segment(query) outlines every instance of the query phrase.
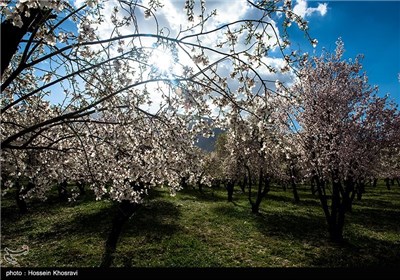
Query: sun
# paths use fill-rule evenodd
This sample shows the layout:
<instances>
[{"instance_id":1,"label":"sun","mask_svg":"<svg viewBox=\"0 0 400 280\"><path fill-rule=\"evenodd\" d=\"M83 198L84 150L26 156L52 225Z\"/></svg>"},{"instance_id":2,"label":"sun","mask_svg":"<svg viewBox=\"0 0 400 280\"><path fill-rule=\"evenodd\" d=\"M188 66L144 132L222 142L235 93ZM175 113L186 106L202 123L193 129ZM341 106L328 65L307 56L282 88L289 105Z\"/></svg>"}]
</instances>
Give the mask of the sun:
<instances>
[{"instance_id":1,"label":"sun","mask_svg":"<svg viewBox=\"0 0 400 280\"><path fill-rule=\"evenodd\" d=\"M153 50L152 54L149 60L150 65L155 68L162 74L165 74L173 71L173 70L175 63L172 52L168 49L165 48L161 46L159 46Z\"/></svg>"},{"instance_id":2,"label":"sun","mask_svg":"<svg viewBox=\"0 0 400 280\"><path fill-rule=\"evenodd\" d=\"M163 77L166 77L170 79L174 79L178 77L182 77L185 73L184 68L194 64L193 63L190 57L185 56L184 52L178 49L176 53L173 53L171 49L165 46L160 45L152 49L148 62L152 72L157 74Z\"/></svg>"}]
</instances>

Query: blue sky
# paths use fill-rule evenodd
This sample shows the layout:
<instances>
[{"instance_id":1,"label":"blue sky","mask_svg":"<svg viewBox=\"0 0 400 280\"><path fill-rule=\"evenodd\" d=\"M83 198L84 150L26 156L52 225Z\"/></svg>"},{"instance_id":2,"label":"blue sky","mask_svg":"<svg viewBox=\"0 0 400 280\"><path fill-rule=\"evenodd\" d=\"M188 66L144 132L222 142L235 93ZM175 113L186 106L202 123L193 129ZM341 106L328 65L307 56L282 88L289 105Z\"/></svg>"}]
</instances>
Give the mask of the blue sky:
<instances>
[{"instance_id":1,"label":"blue sky","mask_svg":"<svg viewBox=\"0 0 400 280\"><path fill-rule=\"evenodd\" d=\"M387 92L400 105L400 83L397 76L400 72L400 1L306 1L309 8L315 8L322 3L327 3L327 10L325 14L315 12L305 17L309 22L309 31L311 36L318 39L319 43L315 51L318 56L324 47L329 51L333 51L336 47L335 42L340 36L344 42L346 51L345 58L353 58L358 54L364 54L363 67L369 78L370 84L379 86L379 95L385 95ZM296 42L299 43L303 51L313 52L313 48L304 43L303 39L304 35L296 30L298 28L292 25L290 32L293 45L291 46L296 47Z\"/></svg>"}]
</instances>

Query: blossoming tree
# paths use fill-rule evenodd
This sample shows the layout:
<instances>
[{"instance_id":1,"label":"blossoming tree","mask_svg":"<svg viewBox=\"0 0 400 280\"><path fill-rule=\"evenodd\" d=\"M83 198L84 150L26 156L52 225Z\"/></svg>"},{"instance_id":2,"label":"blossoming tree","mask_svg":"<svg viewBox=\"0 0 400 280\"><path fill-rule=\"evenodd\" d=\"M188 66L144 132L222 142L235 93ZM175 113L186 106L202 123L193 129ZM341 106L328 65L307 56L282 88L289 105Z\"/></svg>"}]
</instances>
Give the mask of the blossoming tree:
<instances>
[{"instance_id":1,"label":"blossoming tree","mask_svg":"<svg viewBox=\"0 0 400 280\"><path fill-rule=\"evenodd\" d=\"M293 56L285 56L285 66L281 69L273 66L265 59L272 50L285 55L285 50L290 44L285 28L295 21L308 36L306 22L292 12L291 1L242 1L251 12L248 17L230 21L213 21L218 14L216 10L206 11L205 1L186 0L183 8L187 16L179 27L171 28L163 20L163 1L108 0L64 1L15 0L1 3L1 45L2 51L1 76L1 123L2 173L8 177L6 188L23 178L28 178L31 184L29 188L18 186L18 197L40 196L45 198L52 182L87 181L98 198L107 197L120 203L121 213L115 219L107 242L103 265L110 265L122 225L142 201L147 189L154 186L169 185L174 192L183 176L196 177L183 161L196 159L193 145L194 137L200 133L209 135L210 123L197 121L207 116L216 126L232 107L239 108L238 113L251 112L254 96L267 96L272 83L261 74L288 71ZM278 11L284 16L284 28L280 29L271 18Z\"/></svg>"},{"instance_id":2,"label":"blossoming tree","mask_svg":"<svg viewBox=\"0 0 400 280\"><path fill-rule=\"evenodd\" d=\"M382 152L391 147L398 147L399 141L399 121L400 115L396 105L389 102L387 97L380 97L376 95L377 88L368 85L367 76L361 72L362 68L359 56L353 62L343 61L344 43L339 40L334 54L325 53L320 57L315 57L305 62L301 68L299 81L290 91L300 99L297 115L298 124L301 128L298 139L302 149L304 163L317 188L317 192L327 221L330 237L334 241L342 241L345 214L351 207L354 194L372 172L380 161ZM331 189L326 183L331 182Z\"/></svg>"}]
</instances>

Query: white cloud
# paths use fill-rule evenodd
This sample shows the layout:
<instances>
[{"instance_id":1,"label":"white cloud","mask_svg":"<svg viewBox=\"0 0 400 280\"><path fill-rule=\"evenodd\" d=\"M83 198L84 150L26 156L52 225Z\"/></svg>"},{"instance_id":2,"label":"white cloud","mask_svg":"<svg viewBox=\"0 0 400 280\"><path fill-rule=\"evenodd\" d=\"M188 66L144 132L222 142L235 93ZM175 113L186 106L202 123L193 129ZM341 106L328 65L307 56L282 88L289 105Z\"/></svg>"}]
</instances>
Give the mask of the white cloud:
<instances>
[{"instance_id":1,"label":"white cloud","mask_svg":"<svg viewBox=\"0 0 400 280\"><path fill-rule=\"evenodd\" d=\"M217 15L208 21L203 31L212 30L226 23L233 22L240 19L257 19L260 14L243 1L233 1L229 0L213 1L206 1L206 13L211 13L212 10L217 9ZM178 36L179 31L193 24L187 21L186 14L184 10L184 0L163 0L164 7L159 9L155 12L159 29L165 28L163 34L170 37L183 37L193 32L185 32ZM265 57L261 60L268 65L277 69L278 73L274 73L263 67L256 69L264 79L272 82L268 85L273 91L275 87L274 81L278 80L285 84L291 83L293 79L293 72L279 73L286 64L282 58L274 57ZM153 34L157 33L156 21L151 17L146 20L142 9L135 9L137 26L133 25L121 27L118 32L123 35L132 34L133 32ZM104 22L97 26L97 34L102 38L109 38L115 35L111 17L114 6L120 7L117 0L110 0L104 3ZM149 99L153 102L140 107L152 113L156 113L165 101L161 93L156 89L160 86L165 92L169 91L167 85L151 83L146 86L150 94ZM197 37L184 39L185 43L197 43L196 39L200 39L202 45L214 48L216 44L223 40L226 29ZM270 18L264 20L270 22L264 31L261 25L258 31L263 31L269 34L276 34L278 38L264 38L264 43L273 46L277 40L281 41L278 24ZM219 63L218 72L223 77L228 77L228 86L234 92L238 86L238 81L229 78L232 65L228 60ZM166 71L179 66L173 65L167 57L156 55L150 60L150 64L157 66L162 73ZM135 45L151 49L157 39L144 37L132 40ZM179 63L197 69L194 63L184 51L178 47L178 55ZM304 14L318 12L322 14L326 14L326 4L321 4L316 8L308 8L305 1L301 0L297 3L304 4ZM250 47L244 44L246 33L239 36L235 50L239 52ZM206 50L210 63L218 61L224 56L210 50ZM119 9L117 16L121 18L128 15L125 10ZM229 53L229 47L215 49L219 51ZM199 5L200 1L196 1L196 16L199 16ZM109 52L113 56L118 55L116 47ZM190 52L192 47L181 44L184 49ZM236 24L230 29L239 28L240 24ZM179 75L181 71L175 69L174 73ZM125 47L131 46L126 39ZM214 105L210 106L212 110L217 110ZM193 31L200 32L200 26ZM141 3L146 7L147 0ZM319 6L325 6L325 12ZM137 77L131 77L132 80L137 80ZM240 57L246 61L247 57ZM143 76L149 75L146 71ZM75 0L79 2L85 0Z\"/></svg>"},{"instance_id":2,"label":"white cloud","mask_svg":"<svg viewBox=\"0 0 400 280\"><path fill-rule=\"evenodd\" d=\"M319 14L320 16L324 16L327 12L327 3L319 3L317 7L316 8L308 7L308 2L307 4L306 0L296 0L296 4L293 9L293 12L298 15L304 18L308 16L310 16L315 13Z\"/></svg>"}]
</instances>

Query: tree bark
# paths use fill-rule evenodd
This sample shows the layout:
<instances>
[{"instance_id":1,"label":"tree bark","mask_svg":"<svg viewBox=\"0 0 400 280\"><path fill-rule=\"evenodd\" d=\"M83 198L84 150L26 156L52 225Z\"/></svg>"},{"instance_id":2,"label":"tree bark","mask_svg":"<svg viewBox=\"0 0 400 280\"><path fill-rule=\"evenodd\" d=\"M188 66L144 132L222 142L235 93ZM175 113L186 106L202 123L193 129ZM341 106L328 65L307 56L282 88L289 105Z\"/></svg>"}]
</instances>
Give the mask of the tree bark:
<instances>
[{"instance_id":1,"label":"tree bark","mask_svg":"<svg viewBox=\"0 0 400 280\"><path fill-rule=\"evenodd\" d=\"M378 180L379 179L375 178L373 180L373 186L374 188L378 186L377 185Z\"/></svg>"},{"instance_id":2,"label":"tree bark","mask_svg":"<svg viewBox=\"0 0 400 280\"><path fill-rule=\"evenodd\" d=\"M262 200L269 191L270 189L270 179L268 176L264 176L262 171L261 169L259 176L258 188L256 200L254 203L251 200L252 212L252 213L257 214L259 213L260 203L261 205Z\"/></svg>"},{"instance_id":3,"label":"tree bark","mask_svg":"<svg viewBox=\"0 0 400 280\"><path fill-rule=\"evenodd\" d=\"M391 190L390 183L390 179L388 178L383 179L385 180L385 183L388 190Z\"/></svg>"},{"instance_id":4,"label":"tree bark","mask_svg":"<svg viewBox=\"0 0 400 280\"><path fill-rule=\"evenodd\" d=\"M241 181L240 180L239 185L241 189L242 193L245 193L245 188L247 184L247 176L244 176L243 181Z\"/></svg>"},{"instance_id":5,"label":"tree bark","mask_svg":"<svg viewBox=\"0 0 400 280\"><path fill-rule=\"evenodd\" d=\"M365 182L362 180L360 180L357 184L357 199L359 202L362 198L362 196L365 191Z\"/></svg>"},{"instance_id":6,"label":"tree bark","mask_svg":"<svg viewBox=\"0 0 400 280\"><path fill-rule=\"evenodd\" d=\"M330 219L330 215L327 198L323 191L322 181L319 179L317 175L314 175L314 179L317 193L319 198L326 218L329 225Z\"/></svg>"},{"instance_id":7,"label":"tree bark","mask_svg":"<svg viewBox=\"0 0 400 280\"><path fill-rule=\"evenodd\" d=\"M25 195L32 189L35 187L35 184L31 182L28 182L28 184L26 188L24 189L22 189L22 187L18 181L16 183L16 203L21 214L26 214L28 211L27 205L25 199L22 197Z\"/></svg>"},{"instance_id":8,"label":"tree bark","mask_svg":"<svg viewBox=\"0 0 400 280\"><path fill-rule=\"evenodd\" d=\"M183 176L182 178L181 176L181 185L183 189L187 189L188 186L187 181L187 177Z\"/></svg>"},{"instance_id":9,"label":"tree bark","mask_svg":"<svg viewBox=\"0 0 400 280\"><path fill-rule=\"evenodd\" d=\"M290 177L292 189L293 194L295 203L301 202L300 201L300 200L297 189L297 185L295 179L295 175L294 164L291 164L290 169Z\"/></svg>"},{"instance_id":10,"label":"tree bark","mask_svg":"<svg viewBox=\"0 0 400 280\"><path fill-rule=\"evenodd\" d=\"M67 201L68 199L68 197L67 182L68 181L64 180L62 182L58 184L58 192L60 201Z\"/></svg>"},{"instance_id":11,"label":"tree bark","mask_svg":"<svg viewBox=\"0 0 400 280\"><path fill-rule=\"evenodd\" d=\"M234 185L234 181L229 180L226 185L227 192L228 196L228 202L232 202L233 200Z\"/></svg>"},{"instance_id":12,"label":"tree bark","mask_svg":"<svg viewBox=\"0 0 400 280\"><path fill-rule=\"evenodd\" d=\"M6 20L1 23L1 76L4 72L8 67L14 54L17 52L19 45L25 34L35 29L39 25L43 25L48 19L56 17L53 15L51 15L51 10L42 10L38 8L34 9L30 9L29 13L30 13L29 17L26 17L24 12L20 14L23 23L22 27L18 27L13 25L12 20Z\"/></svg>"},{"instance_id":13,"label":"tree bark","mask_svg":"<svg viewBox=\"0 0 400 280\"><path fill-rule=\"evenodd\" d=\"M79 180L76 184L79 190L80 194L80 195L84 195L86 194L85 187L85 183L80 181Z\"/></svg>"},{"instance_id":14,"label":"tree bark","mask_svg":"<svg viewBox=\"0 0 400 280\"><path fill-rule=\"evenodd\" d=\"M18 182L16 182L16 203L18 207L20 214L26 214L27 212L27 206L26 202L22 196L20 183Z\"/></svg>"},{"instance_id":15,"label":"tree bark","mask_svg":"<svg viewBox=\"0 0 400 280\"><path fill-rule=\"evenodd\" d=\"M123 227L129 219L137 210L140 206L140 204L132 203L128 201L123 201L118 205L118 209L113 219L112 223L112 227L110 231L107 239L105 243L105 249L100 266L101 267L108 268L111 266L114 259L114 254L116 250L117 244L121 234Z\"/></svg>"}]
</instances>

